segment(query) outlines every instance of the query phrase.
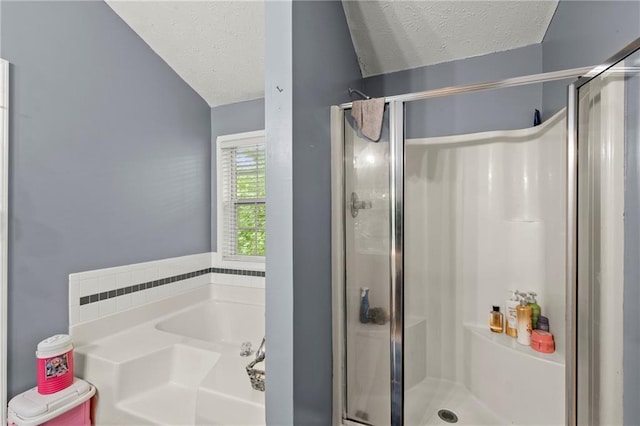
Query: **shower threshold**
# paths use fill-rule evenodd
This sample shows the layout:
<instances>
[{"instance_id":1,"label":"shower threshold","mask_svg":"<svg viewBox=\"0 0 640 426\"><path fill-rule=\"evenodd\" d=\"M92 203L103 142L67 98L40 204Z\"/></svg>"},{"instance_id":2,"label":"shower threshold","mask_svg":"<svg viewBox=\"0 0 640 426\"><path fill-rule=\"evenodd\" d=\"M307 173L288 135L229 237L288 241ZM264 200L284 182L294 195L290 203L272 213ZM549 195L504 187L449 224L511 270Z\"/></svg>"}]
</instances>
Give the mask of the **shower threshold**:
<instances>
[{"instance_id":1,"label":"shower threshold","mask_svg":"<svg viewBox=\"0 0 640 426\"><path fill-rule=\"evenodd\" d=\"M433 378L427 378L410 389L405 393L405 424L409 426L425 426L454 424L453 419L446 414L444 416L448 421L439 416L440 410L447 410L457 417L455 424L460 425L493 425L508 424L508 422L496 415L479 400L463 385L452 381Z\"/></svg>"}]
</instances>

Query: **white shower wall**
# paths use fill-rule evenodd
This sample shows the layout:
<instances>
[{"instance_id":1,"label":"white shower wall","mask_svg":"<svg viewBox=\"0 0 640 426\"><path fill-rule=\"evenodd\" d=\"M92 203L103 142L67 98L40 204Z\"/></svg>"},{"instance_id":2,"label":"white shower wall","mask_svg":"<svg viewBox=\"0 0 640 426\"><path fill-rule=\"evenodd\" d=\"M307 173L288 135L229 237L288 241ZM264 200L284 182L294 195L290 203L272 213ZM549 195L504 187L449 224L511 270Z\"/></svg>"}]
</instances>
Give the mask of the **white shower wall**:
<instances>
[{"instance_id":1,"label":"white shower wall","mask_svg":"<svg viewBox=\"0 0 640 426\"><path fill-rule=\"evenodd\" d=\"M412 354L425 344L426 377L461 382L501 418L520 424L530 424L541 421L562 423L564 399L565 279L565 228L566 128L565 113L561 112L540 126L526 129L407 140L405 175L405 316L415 318L425 318L426 339L405 341L405 354ZM509 289L537 292L543 315L548 317L556 340L556 354L550 355L540 354L527 347L521 347L505 334L495 336L489 331L488 318L492 305L498 305L504 313ZM517 378L525 379L532 399L536 393L545 393L545 384L552 385L545 417L519 415L512 397L505 397L504 390L517 390ZM496 386L502 388L497 399L489 388Z\"/></svg>"}]
</instances>

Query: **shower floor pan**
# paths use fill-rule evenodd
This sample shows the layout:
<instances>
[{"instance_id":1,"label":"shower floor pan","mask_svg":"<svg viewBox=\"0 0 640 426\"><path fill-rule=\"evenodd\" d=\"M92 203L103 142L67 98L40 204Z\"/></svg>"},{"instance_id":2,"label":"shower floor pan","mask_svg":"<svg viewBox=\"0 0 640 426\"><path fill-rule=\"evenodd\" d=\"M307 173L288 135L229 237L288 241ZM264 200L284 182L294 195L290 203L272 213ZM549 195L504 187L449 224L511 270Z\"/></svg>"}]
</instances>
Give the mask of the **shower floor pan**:
<instances>
[{"instance_id":1,"label":"shower floor pan","mask_svg":"<svg viewBox=\"0 0 640 426\"><path fill-rule=\"evenodd\" d=\"M480 401L462 384L446 380L431 378L427 378L407 391L405 395L405 420L407 426L428 426L453 424L442 419L437 413L441 410L449 410L457 416L457 425L493 425L508 424L508 422L495 414Z\"/></svg>"}]
</instances>

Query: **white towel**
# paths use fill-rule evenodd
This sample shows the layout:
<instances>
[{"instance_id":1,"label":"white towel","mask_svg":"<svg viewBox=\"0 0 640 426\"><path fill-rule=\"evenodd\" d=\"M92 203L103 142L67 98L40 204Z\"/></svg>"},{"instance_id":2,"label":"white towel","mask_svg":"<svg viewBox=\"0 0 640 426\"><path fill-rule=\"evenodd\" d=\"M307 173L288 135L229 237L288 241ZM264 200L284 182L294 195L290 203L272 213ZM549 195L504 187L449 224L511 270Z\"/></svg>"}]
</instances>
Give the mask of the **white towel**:
<instances>
[{"instance_id":1,"label":"white towel","mask_svg":"<svg viewBox=\"0 0 640 426\"><path fill-rule=\"evenodd\" d=\"M363 135L369 139L376 142L380 139L382 127L385 102L384 98L375 98L370 100L354 101L352 104L351 114Z\"/></svg>"}]
</instances>

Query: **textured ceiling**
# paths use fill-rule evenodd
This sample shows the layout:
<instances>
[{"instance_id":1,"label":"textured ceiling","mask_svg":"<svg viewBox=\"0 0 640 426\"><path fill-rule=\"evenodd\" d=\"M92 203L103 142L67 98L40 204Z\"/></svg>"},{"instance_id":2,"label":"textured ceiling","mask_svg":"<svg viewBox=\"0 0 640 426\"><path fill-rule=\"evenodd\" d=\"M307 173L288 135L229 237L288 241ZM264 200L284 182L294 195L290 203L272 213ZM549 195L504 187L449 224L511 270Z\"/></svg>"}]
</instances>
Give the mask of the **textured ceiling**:
<instances>
[{"instance_id":1,"label":"textured ceiling","mask_svg":"<svg viewBox=\"0 0 640 426\"><path fill-rule=\"evenodd\" d=\"M557 0L440 1L426 0L344 0L343 4L363 76L381 74L505 50L541 42L557 5ZM264 0L106 0L107 4L162 58L197 92L212 106L260 98L264 96Z\"/></svg>"},{"instance_id":2,"label":"textured ceiling","mask_svg":"<svg viewBox=\"0 0 640 426\"><path fill-rule=\"evenodd\" d=\"M557 6L558 1L523 0L501 1L444 1L368 0L364 1L344 0L343 5L362 72L364 77L439 63L511 49L541 42Z\"/></svg>"},{"instance_id":3,"label":"textured ceiling","mask_svg":"<svg viewBox=\"0 0 640 426\"><path fill-rule=\"evenodd\" d=\"M108 5L211 106L256 99L264 96L264 5L264 1L202 1L178 0L172 1L142 0L106 0Z\"/></svg>"}]
</instances>

